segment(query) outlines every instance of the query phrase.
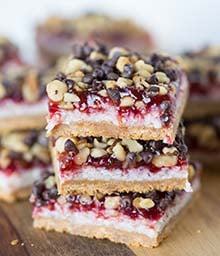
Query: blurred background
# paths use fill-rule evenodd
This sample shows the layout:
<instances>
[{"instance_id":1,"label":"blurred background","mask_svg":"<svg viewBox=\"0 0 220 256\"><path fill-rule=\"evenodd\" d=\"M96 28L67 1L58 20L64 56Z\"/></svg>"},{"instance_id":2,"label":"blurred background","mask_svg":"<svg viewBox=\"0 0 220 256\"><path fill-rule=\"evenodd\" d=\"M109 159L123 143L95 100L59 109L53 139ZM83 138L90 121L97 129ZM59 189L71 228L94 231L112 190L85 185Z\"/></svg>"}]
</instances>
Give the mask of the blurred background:
<instances>
[{"instance_id":1,"label":"blurred background","mask_svg":"<svg viewBox=\"0 0 220 256\"><path fill-rule=\"evenodd\" d=\"M167 1L159 0L138 0L134 1L128 0L120 0L116 1L108 0L101 1L89 0L72 1L66 0L59 1L49 0L41 0L35 1L21 0L17 1L11 0L4 1L0 0L1 4L0 13L0 28L1 34L7 35L17 43L24 52L30 51L24 57L30 60L34 58L34 28L36 24L42 21L51 14L73 16L88 12L99 12L118 17L129 17L133 19L151 32L154 36L158 45L164 50L173 53L178 53L188 49L191 49L209 44L216 44L220 43L220 33L218 33L218 26L220 19L220 1L216 0L189 0L183 1L171 0Z\"/></svg>"}]
</instances>

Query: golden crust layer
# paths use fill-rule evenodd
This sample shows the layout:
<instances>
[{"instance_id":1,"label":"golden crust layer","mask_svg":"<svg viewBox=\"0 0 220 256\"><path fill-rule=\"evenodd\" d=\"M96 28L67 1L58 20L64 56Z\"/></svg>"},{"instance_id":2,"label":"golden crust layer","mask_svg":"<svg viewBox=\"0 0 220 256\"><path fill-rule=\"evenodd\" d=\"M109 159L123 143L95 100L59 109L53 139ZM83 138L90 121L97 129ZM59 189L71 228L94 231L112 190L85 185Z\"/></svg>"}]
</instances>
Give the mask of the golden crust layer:
<instances>
[{"instance_id":1,"label":"golden crust layer","mask_svg":"<svg viewBox=\"0 0 220 256\"><path fill-rule=\"evenodd\" d=\"M94 195L98 192L105 194L110 194L116 191L119 192L135 192L144 193L148 191L158 190L161 191L172 191L176 189L184 189L186 186L187 178L176 179L176 178L172 179L153 181L131 181L127 182L123 181L115 181L113 180L109 181L95 180L97 181L91 180L76 180L68 181L61 183L58 177L57 179L58 188L59 194L65 195L78 193L76 194L84 194L86 193L90 195Z\"/></svg>"},{"instance_id":2,"label":"golden crust layer","mask_svg":"<svg viewBox=\"0 0 220 256\"><path fill-rule=\"evenodd\" d=\"M9 193L6 193L6 191L1 189L0 190L0 200L8 203L14 203L15 201L27 199L30 196L31 192L31 186L29 187L21 188L13 191Z\"/></svg>"},{"instance_id":3,"label":"golden crust layer","mask_svg":"<svg viewBox=\"0 0 220 256\"><path fill-rule=\"evenodd\" d=\"M27 129L25 130L32 129L41 129L45 127L46 125L46 117L43 115L36 115L32 116L20 116L5 118L1 118L0 121L1 125L0 126L0 134L17 130L22 130Z\"/></svg>"}]
</instances>

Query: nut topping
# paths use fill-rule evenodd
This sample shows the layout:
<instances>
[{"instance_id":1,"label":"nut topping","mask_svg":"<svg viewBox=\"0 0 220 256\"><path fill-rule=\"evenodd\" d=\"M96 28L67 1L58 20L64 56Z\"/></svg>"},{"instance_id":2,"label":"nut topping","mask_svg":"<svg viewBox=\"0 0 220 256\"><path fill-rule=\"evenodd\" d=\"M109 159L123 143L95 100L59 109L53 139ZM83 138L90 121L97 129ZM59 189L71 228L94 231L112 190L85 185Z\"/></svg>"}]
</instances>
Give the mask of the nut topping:
<instances>
[{"instance_id":1,"label":"nut topping","mask_svg":"<svg viewBox=\"0 0 220 256\"><path fill-rule=\"evenodd\" d=\"M94 148L92 149L91 150L91 156L95 158L97 158L102 157L108 153L103 149L99 148Z\"/></svg>"},{"instance_id":2,"label":"nut topping","mask_svg":"<svg viewBox=\"0 0 220 256\"><path fill-rule=\"evenodd\" d=\"M129 96L124 96L126 97L121 98L120 102L120 106L122 107L126 107L133 106L135 102L135 99Z\"/></svg>"},{"instance_id":3,"label":"nut topping","mask_svg":"<svg viewBox=\"0 0 220 256\"><path fill-rule=\"evenodd\" d=\"M120 56L116 64L116 68L122 73L124 69L124 66L128 64L132 64L131 63L128 57L121 56L121 58Z\"/></svg>"},{"instance_id":4,"label":"nut topping","mask_svg":"<svg viewBox=\"0 0 220 256\"><path fill-rule=\"evenodd\" d=\"M108 196L110 197L105 197L105 200L104 205L106 209L115 209L119 207L120 205L120 197L118 196Z\"/></svg>"},{"instance_id":5,"label":"nut topping","mask_svg":"<svg viewBox=\"0 0 220 256\"><path fill-rule=\"evenodd\" d=\"M126 155L125 151L123 147L120 143L117 143L113 148L112 150L114 154L114 155L118 160L123 161L126 159Z\"/></svg>"},{"instance_id":6,"label":"nut topping","mask_svg":"<svg viewBox=\"0 0 220 256\"><path fill-rule=\"evenodd\" d=\"M175 166L177 163L177 156L173 155L169 155L164 154L160 155L155 155L153 158L152 162L155 166L159 168L164 167Z\"/></svg>"},{"instance_id":7,"label":"nut topping","mask_svg":"<svg viewBox=\"0 0 220 256\"><path fill-rule=\"evenodd\" d=\"M147 198L138 197L134 199L132 203L134 207L138 208L149 209L153 207L154 207L155 204L152 199L148 198Z\"/></svg>"},{"instance_id":8,"label":"nut topping","mask_svg":"<svg viewBox=\"0 0 220 256\"><path fill-rule=\"evenodd\" d=\"M82 149L81 149L78 154L74 157L74 160L77 165L81 165L86 162L88 157L90 153L90 149L86 147Z\"/></svg>"},{"instance_id":9,"label":"nut topping","mask_svg":"<svg viewBox=\"0 0 220 256\"><path fill-rule=\"evenodd\" d=\"M129 139L122 139L122 145L123 145L127 146L130 152L138 153L139 152L143 151L143 146L135 140Z\"/></svg>"},{"instance_id":10,"label":"nut topping","mask_svg":"<svg viewBox=\"0 0 220 256\"><path fill-rule=\"evenodd\" d=\"M62 101L65 93L67 92L67 87L65 83L59 81L59 80L55 80L51 82L47 85L47 90L48 96L52 101L57 102Z\"/></svg>"}]
</instances>

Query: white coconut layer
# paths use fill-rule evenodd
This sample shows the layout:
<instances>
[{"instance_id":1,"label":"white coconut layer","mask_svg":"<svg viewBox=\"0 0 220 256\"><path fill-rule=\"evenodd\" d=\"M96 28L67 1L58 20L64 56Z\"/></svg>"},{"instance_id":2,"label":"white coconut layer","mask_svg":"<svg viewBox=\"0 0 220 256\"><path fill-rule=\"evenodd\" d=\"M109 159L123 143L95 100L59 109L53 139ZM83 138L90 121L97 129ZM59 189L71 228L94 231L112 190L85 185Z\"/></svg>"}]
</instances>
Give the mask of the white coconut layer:
<instances>
[{"instance_id":1,"label":"white coconut layer","mask_svg":"<svg viewBox=\"0 0 220 256\"><path fill-rule=\"evenodd\" d=\"M12 175L7 175L2 172L0 172L0 190L5 192L6 193L10 193L15 191L19 189L31 186L35 180L39 179L43 170L43 169L39 167L36 167L31 169L25 170L20 170L11 174Z\"/></svg>"},{"instance_id":2,"label":"white coconut layer","mask_svg":"<svg viewBox=\"0 0 220 256\"><path fill-rule=\"evenodd\" d=\"M13 101L9 100L6 101L0 105L1 110L0 113L0 118L6 118L24 116L44 115L46 116L48 107L47 106L47 100L45 99L33 104L21 103L17 103Z\"/></svg>"},{"instance_id":3,"label":"white coconut layer","mask_svg":"<svg viewBox=\"0 0 220 256\"><path fill-rule=\"evenodd\" d=\"M157 181L173 179L187 179L188 175L188 165L184 165L180 166L168 167L164 167L159 171L154 173L150 171L150 169L143 166L137 168L133 168L129 169L125 172L120 168L110 170L102 167L98 167L88 166L83 167L77 172L73 172L69 171L64 173L58 172L59 178L61 184L67 181L82 180L88 180L92 181L96 180L107 181L122 181L126 182ZM192 191L190 184L187 180L185 186L185 191L189 192ZM59 170L59 163L57 160L57 165L55 169Z\"/></svg>"},{"instance_id":4,"label":"white coconut layer","mask_svg":"<svg viewBox=\"0 0 220 256\"><path fill-rule=\"evenodd\" d=\"M51 211L46 207L42 207L39 212L37 207L34 213L34 217L50 218L54 220L55 223L61 221L66 221L74 228L75 225L80 226L88 225L96 227L103 227L107 228L109 227L113 228L127 232L132 232L141 234L153 238L157 237L163 230L166 225L170 222L172 218L176 216L187 203L188 203L192 196L192 193L183 192L181 195L177 196L174 202L171 206L167 208L163 216L159 220L155 221L150 220L143 217L134 220L123 214L118 214L118 210L105 210L103 218L96 211L78 212L74 212L69 209L69 205L67 204L61 206L57 203L55 206L55 210ZM196 181L193 186L194 191L198 190L200 182Z\"/></svg>"}]
</instances>

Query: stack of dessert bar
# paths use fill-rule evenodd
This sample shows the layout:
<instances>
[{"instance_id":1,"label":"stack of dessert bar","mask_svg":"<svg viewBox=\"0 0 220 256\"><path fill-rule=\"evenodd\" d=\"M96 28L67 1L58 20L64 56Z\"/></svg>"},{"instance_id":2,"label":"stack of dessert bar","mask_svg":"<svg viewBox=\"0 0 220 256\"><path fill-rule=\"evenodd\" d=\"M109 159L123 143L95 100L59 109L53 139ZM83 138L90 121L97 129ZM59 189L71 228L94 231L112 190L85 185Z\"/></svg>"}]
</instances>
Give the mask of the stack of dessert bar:
<instances>
[{"instance_id":1,"label":"stack of dessert bar","mask_svg":"<svg viewBox=\"0 0 220 256\"><path fill-rule=\"evenodd\" d=\"M202 49L196 52L188 52L183 57L183 65L186 70L190 84L190 98L189 103L187 106L185 114L187 131L187 142L193 157L200 160L204 163L213 163L219 162L220 150L220 46L211 46Z\"/></svg>"},{"instance_id":2,"label":"stack of dessert bar","mask_svg":"<svg viewBox=\"0 0 220 256\"><path fill-rule=\"evenodd\" d=\"M117 19L104 15L90 13L78 17L66 18L58 17L54 16L50 17L42 23L37 26L36 33L36 41L41 62L45 65L50 65L55 63L57 59L70 53L72 49L72 44L92 40L97 40L106 44L111 47L115 45L128 47L136 50L140 52L148 52L155 47L152 36L150 33L130 20L124 19Z\"/></svg>"},{"instance_id":3,"label":"stack of dessert bar","mask_svg":"<svg viewBox=\"0 0 220 256\"><path fill-rule=\"evenodd\" d=\"M129 245L140 245L148 247L156 247L168 233L175 222L177 217L187 205L199 187L199 174L193 165L189 165L188 160L187 148L184 142L184 128L180 120L186 102L188 91L188 84L185 74L179 67L177 62L168 56L153 54L145 58L126 49L117 47L108 50L102 45L93 45L86 44L74 47L74 55L69 61L64 73L59 73L54 80L47 85L47 92L49 100L48 131L50 138L50 146L55 174L47 173L34 184L31 201L34 205L33 215L35 227L89 237L104 238Z\"/></svg>"},{"instance_id":4,"label":"stack of dessert bar","mask_svg":"<svg viewBox=\"0 0 220 256\"><path fill-rule=\"evenodd\" d=\"M31 187L34 180L38 178L43 170L49 166L50 161L50 157L48 149L48 143L44 133L41 129L43 129L46 122L45 118L47 110L46 87L43 81L43 74L41 74L33 68L25 64L21 59L18 49L6 38L0 36L0 199L10 202L23 198L28 197L31 191Z\"/></svg>"}]
</instances>

